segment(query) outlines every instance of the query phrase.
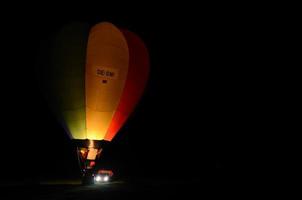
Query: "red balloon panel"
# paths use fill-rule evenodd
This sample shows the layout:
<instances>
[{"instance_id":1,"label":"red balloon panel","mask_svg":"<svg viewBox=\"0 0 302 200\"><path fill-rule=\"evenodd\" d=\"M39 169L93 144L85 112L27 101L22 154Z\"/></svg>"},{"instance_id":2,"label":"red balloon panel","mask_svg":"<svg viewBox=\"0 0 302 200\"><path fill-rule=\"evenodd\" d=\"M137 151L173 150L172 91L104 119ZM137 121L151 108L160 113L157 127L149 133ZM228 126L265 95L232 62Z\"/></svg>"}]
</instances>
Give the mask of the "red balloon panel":
<instances>
[{"instance_id":1,"label":"red balloon panel","mask_svg":"<svg viewBox=\"0 0 302 200\"><path fill-rule=\"evenodd\" d=\"M110 124L108 130L104 139L110 141L111 141L116 134L120 129L134 109L137 103L142 95L148 78L149 70L149 57L147 49L142 40L138 36L131 32L126 30L121 30L125 37L126 38L129 50L129 65L127 77L124 89L122 93L120 101L116 111Z\"/></svg>"}]
</instances>

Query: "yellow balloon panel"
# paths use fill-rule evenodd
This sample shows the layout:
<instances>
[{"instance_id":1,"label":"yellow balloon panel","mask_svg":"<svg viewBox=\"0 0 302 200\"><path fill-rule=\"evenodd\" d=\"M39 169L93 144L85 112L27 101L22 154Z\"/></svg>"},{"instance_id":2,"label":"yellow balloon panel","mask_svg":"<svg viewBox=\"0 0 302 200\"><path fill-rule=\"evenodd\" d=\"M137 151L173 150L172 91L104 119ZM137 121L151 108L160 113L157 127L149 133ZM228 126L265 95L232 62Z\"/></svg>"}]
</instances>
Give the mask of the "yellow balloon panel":
<instances>
[{"instance_id":1,"label":"yellow balloon panel","mask_svg":"<svg viewBox=\"0 0 302 200\"><path fill-rule=\"evenodd\" d=\"M86 139L86 122L85 91L85 79L86 50L88 40L90 27L86 24L78 23L73 23L64 27L55 34L53 38L49 38L50 40L46 40L44 45L42 45L45 50L40 52L41 56L39 59L39 69L38 71L40 84L42 91L45 95L47 102L61 124L72 139Z\"/></svg>"},{"instance_id":2,"label":"yellow balloon panel","mask_svg":"<svg viewBox=\"0 0 302 200\"><path fill-rule=\"evenodd\" d=\"M127 75L129 62L129 55L127 43L122 33L113 25L109 23L100 23L93 27L90 32L88 40L86 63L85 81L86 103L86 131L87 139L100 140L104 139L106 133L117 107L124 87Z\"/></svg>"},{"instance_id":3,"label":"yellow balloon panel","mask_svg":"<svg viewBox=\"0 0 302 200\"><path fill-rule=\"evenodd\" d=\"M78 108L80 109L77 109L65 111L62 112L63 117L67 123L66 125L68 129L72 134L74 138L79 139L86 139L86 127L84 121L85 123L85 115L83 115L84 112L82 108Z\"/></svg>"}]
</instances>

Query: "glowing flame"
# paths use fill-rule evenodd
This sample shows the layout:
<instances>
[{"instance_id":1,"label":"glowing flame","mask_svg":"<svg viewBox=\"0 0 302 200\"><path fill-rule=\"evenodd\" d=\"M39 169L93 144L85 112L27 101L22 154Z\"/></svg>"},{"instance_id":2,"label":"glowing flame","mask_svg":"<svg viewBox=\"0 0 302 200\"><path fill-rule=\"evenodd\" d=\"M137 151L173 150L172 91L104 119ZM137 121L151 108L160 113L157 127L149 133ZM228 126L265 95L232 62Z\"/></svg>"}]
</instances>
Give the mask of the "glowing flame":
<instances>
[{"instance_id":1,"label":"glowing flame","mask_svg":"<svg viewBox=\"0 0 302 200\"><path fill-rule=\"evenodd\" d=\"M93 140L89 140L89 148L94 148L94 144Z\"/></svg>"}]
</instances>

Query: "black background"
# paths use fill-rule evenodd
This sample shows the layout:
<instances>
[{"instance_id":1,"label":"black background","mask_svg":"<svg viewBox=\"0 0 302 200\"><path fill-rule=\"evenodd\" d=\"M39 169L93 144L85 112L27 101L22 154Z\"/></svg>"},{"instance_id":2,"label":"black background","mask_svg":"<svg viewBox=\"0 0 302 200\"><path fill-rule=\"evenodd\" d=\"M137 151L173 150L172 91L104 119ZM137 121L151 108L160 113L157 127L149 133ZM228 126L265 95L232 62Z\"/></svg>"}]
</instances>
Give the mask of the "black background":
<instances>
[{"instance_id":1,"label":"black background","mask_svg":"<svg viewBox=\"0 0 302 200\"><path fill-rule=\"evenodd\" d=\"M92 24L104 21L112 22L119 27L128 29L139 35L145 42L150 54L151 66L150 78L143 97L133 114L113 141L111 147L104 153L105 158L118 172L128 177L150 177L179 178L179 172L184 173L186 177L200 178L209 175L214 168L238 167L254 165L255 159L246 152L247 145L264 130L259 128L264 123L269 103L267 99L269 83L263 80L268 69L262 68L267 63L259 62L266 54L272 35L266 31L270 25L269 18L263 19L256 18L257 13L234 10L202 7L188 8L179 5L178 10L171 7L161 9L161 5L151 7L147 4L138 9L107 10L104 4L99 10L95 5L75 9L70 7L64 8L60 6L49 7L46 5L38 8L24 9L20 8L6 14L3 18L2 30L1 93L2 116L1 123L1 178L36 179L79 176L79 172L75 150L66 134L48 108L39 91L34 71L40 44L68 22L80 21Z\"/></svg>"}]
</instances>

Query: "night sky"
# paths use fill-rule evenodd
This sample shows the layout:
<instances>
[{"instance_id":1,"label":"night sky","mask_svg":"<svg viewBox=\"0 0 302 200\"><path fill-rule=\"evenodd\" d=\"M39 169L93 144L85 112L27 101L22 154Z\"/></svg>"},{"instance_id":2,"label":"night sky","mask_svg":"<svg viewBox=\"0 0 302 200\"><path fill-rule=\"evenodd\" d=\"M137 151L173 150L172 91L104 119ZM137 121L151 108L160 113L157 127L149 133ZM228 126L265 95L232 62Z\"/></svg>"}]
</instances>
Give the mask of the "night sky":
<instances>
[{"instance_id":1,"label":"night sky","mask_svg":"<svg viewBox=\"0 0 302 200\"><path fill-rule=\"evenodd\" d=\"M150 77L143 97L126 124L117 135L108 149L104 151L104 162L124 177L152 177L175 178L180 172L194 178L200 178L209 174L216 168L238 167L248 164L240 161L245 156L238 153L240 147L244 146L246 137L239 144L235 141L243 135L251 135L257 129L255 125L261 123L255 115L259 109L257 105L261 99L254 95L261 86L256 80L260 80L259 72L254 58L260 56L255 50L260 32L252 28L254 24L247 18L242 19L238 13L212 11L202 12L185 10L155 10L151 12L138 11L134 12L104 11L104 9L89 12L84 8L76 10L54 9L45 9L18 10L14 16L7 16L2 34L2 50L4 50L1 67L1 96L2 114L0 178L34 179L70 177L79 177L79 171L75 149L67 135L47 106L39 89L35 74L36 64L41 44L61 27L73 21L85 22L92 25L98 22L107 21L111 22L119 27L128 29L139 35L146 44L150 54L151 68Z\"/></svg>"}]
</instances>

